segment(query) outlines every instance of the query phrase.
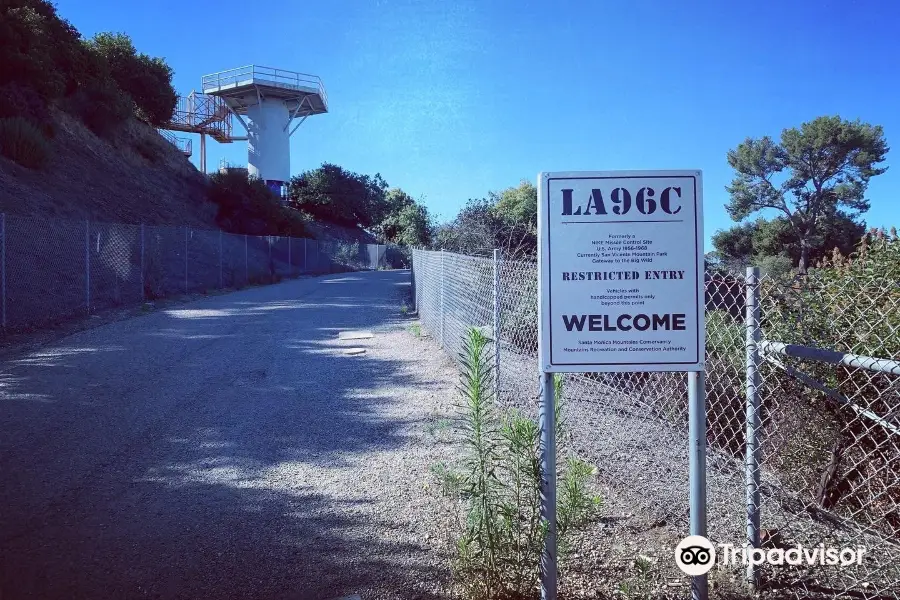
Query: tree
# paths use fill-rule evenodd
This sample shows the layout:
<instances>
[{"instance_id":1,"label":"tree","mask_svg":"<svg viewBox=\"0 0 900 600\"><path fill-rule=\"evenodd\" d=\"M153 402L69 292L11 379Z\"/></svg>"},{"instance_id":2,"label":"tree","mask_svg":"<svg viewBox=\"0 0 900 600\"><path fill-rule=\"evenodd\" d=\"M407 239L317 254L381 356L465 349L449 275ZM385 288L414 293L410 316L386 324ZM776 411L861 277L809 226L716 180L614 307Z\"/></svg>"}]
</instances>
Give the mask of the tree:
<instances>
[{"instance_id":1,"label":"tree","mask_svg":"<svg viewBox=\"0 0 900 600\"><path fill-rule=\"evenodd\" d=\"M98 33L89 43L96 53L104 57L109 67L110 75L119 87L132 98L139 117L155 126L162 126L170 120L177 102L177 93L172 84L173 71L162 58L156 58L137 52L129 36L121 33Z\"/></svg>"},{"instance_id":2,"label":"tree","mask_svg":"<svg viewBox=\"0 0 900 600\"><path fill-rule=\"evenodd\" d=\"M330 163L324 163L321 167L303 173L292 178L289 184L289 202L295 208L310 214L318 219L343 225L368 228L381 222L389 214L386 200L387 184L379 173L373 177L352 172Z\"/></svg>"},{"instance_id":3,"label":"tree","mask_svg":"<svg viewBox=\"0 0 900 600\"><path fill-rule=\"evenodd\" d=\"M398 244L410 247L423 247L429 245L431 241L432 229L431 218L426 207L418 204L412 204L404 207L400 212L398 216L399 228L400 233L393 242Z\"/></svg>"},{"instance_id":4,"label":"tree","mask_svg":"<svg viewBox=\"0 0 900 600\"><path fill-rule=\"evenodd\" d=\"M506 259L533 258L537 248L537 188L531 183L523 179L518 186L506 188L500 192L490 192L487 198L470 199L454 220L436 229L434 237L436 244L443 248L462 253L487 256L498 248Z\"/></svg>"},{"instance_id":5,"label":"tree","mask_svg":"<svg viewBox=\"0 0 900 600\"><path fill-rule=\"evenodd\" d=\"M389 214L374 228L379 238L384 241L406 246L416 246L421 247L428 246L431 242L433 230L432 220L427 208L419 204L407 193L399 188L392 188L385 194L385 203Z\"/></svg>"},{"instance_id":6,"label":"tree","mask_svg":"<svg viewBox=\"0 0 900 600\"><path fill-rule=\"evenodd\" d=\"M79 32L67 21L59 16L54 5L45 0L5 0L0 6L0 62L3 66L3 82L14 82L31 87L48 100L56 99L66 94L73 78L77 74L73 67L77 60L81 44Z\"/></svg>"},{"instance_id":7,"label":"tree","mask_svg":"<svg viewBox=\"0 0 900 600\"><path fill-rule=\"evenodd\" d=\"M537 189L535 185L527 180L522 180L518 186L505 189L500 194L496 194L495 212L499 218L508 224L525 227L531 226L536 228L537 222Z\"/></svg>"},{"instance_id":8,"label":"tree","mask_svg":"<svg viewBox=\"0 0 900 600\"><path fill-rule=\"evenodd\" d=\"M248 176L245 171L228 170L224 172L212 174L209 179L208 199L218 206L216 221L219 227L228 232L252 235L285 235L303 237L307 235L302 216L296 211L282 205L280 200L259 178Z\"/></svg>"},{"instance_id":9,"label":"tree","mask_svg":"<svg viewBox=\"0 0 900 600\"><path fill-rule=\"evenodd\" d=\"M468 200L455 219L438 230L436 240L440 244L440 248L464 254L489 256L497 246L496 241L496 234L502 229L502 223L493 210L494 204L491 200L484 198Z\"/></svg>"},{"instance_id":10,"label":"tree","mask_svg":"<svg viewBox=\"0 0 900 600\"><path fill-rule=\"evenodd\" d=\"M801 257L801 244L793 229L784 217L769 219L760 217L754 221L749 221L715 233L712 238L716 256L724 266L732 270L739 270L749 265L773 264L775 260L792 264L798 264ZM834 249L846 255L852 252L865 233L865 224L858 222L844 214L837 212L822 220L819 235L810 247L808 257L810 266L831 255Z\"/></svg>"},{"instance_id":11,"label":"tree","mask_svg":"<svg viewBox=\"0 0 900 600\"><path fill-rule=\"evenodd\" d=\"M813 249L822 244L829 220L841 215L853 219L870 208L865 193L870 179L887 171L877 166L884 161L888 149L882 127L856 121L851 122L835 116L817 118L796 128L786 129L781 133L781 142L777 143L767 136L760 139L749 138L728 153L727 160L737 173L731 185L726 188L731 196L726 208L732 219L739 222L758 211L772 209L779 212L799 245L798 270L806 274Z\"/></svg>"},{"instance_id":12,"label":"tree","mask_svg":"<svg viewBox=\"0 0 900 600\"><path fill-rule=\"evenodd\" d=\"M752 263L754 252L753 238L759 227L758 222L747 222L733 227L727 230L717 231L712 237L712 244L715 249L714 258L723 266L735 270Z\"/></svg>"}]
</instances>

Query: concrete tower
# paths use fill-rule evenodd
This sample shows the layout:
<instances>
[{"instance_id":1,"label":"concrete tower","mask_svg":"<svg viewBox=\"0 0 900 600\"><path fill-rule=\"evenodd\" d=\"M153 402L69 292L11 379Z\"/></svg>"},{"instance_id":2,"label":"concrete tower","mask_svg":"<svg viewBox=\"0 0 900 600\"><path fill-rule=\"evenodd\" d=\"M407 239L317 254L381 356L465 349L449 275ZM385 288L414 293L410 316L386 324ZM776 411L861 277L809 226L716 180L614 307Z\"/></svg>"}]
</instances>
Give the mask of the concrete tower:
<instances>
[{"instance_id":1,"label":"concrete tower","mask_svg":"<svg viewBox=\"0 0 900 600\"><path fill-rule=\"evenodd\" d=\"M327 96L320 77L284 70L252 65L204 76L202 80L202 93L222 98L233 114L237 117L248 132L248 173L261 179L273 190L281 196L285 184L290 178L290 137L308 116L328 112ZM249 119L249 125L243 118Z\"/></svg>"}]
</instances>

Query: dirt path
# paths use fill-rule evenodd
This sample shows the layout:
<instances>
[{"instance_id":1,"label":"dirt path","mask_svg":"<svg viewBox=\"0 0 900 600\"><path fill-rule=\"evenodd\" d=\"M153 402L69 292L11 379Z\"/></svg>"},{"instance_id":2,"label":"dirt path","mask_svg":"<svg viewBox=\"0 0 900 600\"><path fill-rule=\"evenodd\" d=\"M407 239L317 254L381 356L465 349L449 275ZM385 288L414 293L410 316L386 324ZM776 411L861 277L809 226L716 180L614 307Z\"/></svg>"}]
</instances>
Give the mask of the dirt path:
<instances>
[{"instance_id":1,"label":"dirt path","mask_svg":"<svg viewBox=\"0 0 900 600\"><path fill-rule=\"evenodd\" d=\"M206 299L74 334L39 350L7 360L0 371L0 555L0 598L327 598L358 593L364 598L430 598L446 588L448 572L435 543L435 528L445 500L431 490L430 466L447 459L451 448L440 435L457 376L448 359L429 342L412 336L400 311L400 296L408 290L408 272L371 272L292 281ZM339 341L339 331L373 330L374 339ZM360 357L343 353L350 346L367 349Z\"/></svg>"}]
</instances>

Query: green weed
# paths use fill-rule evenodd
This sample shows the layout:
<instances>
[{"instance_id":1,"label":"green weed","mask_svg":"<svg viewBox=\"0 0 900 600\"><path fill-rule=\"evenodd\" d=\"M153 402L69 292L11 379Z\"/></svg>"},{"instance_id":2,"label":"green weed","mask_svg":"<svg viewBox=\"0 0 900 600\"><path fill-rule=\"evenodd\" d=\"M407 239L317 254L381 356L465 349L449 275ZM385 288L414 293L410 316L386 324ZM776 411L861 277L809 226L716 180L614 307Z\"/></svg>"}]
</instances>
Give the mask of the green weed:
<instances>
[{"instance_id":1,"label":"green weed","mask_svg":"<svg viewBox=\"0 0 900 600\"><path fill-rule=\"evenodd\" d=\"M542 476L540 457L540 429L537 423L516 411L501 412L496 406L492 385L493 360L489 353L492 344L479 329L470 328L466 334L461 355L460 407L464 449L460 475L454 482L466 504L464 517L457 525L453 570L466 598L481 599L534 597L538 588L540 559L548 526L540 512L540 495ZM586 524L600 505L600 498L587 493L587 483L595 471L590 465L574 457L568 457L561 470L557 509L557 535L562 558L571 532ZM562 379L555 380L556 409L559 427L563 427L562 400ZM557 436L562 441L564 430L558 429Z\"/></svg>"}]
</instances>

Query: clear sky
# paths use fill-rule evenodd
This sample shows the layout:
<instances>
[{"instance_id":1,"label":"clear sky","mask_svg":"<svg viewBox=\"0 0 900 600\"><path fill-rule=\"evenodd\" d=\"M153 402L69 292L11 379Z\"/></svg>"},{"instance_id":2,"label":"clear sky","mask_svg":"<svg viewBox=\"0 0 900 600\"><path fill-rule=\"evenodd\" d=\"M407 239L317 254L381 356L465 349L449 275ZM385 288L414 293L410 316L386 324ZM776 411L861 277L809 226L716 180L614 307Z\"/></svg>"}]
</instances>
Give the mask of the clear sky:
<instances>
[{"instance_id":1,"label":"clear sky","mask_svg":"<svg viewBox=\"0 0 900 600\"><path fill-rule=\"evenodd\" d=\"M166 58L175 71L175 87L183 94L200 87L201 75L250 63L321 75L329 95L330 113L309 118L293 136L291 162L293 175L327 161L361 173L381 173L391 186L399 186L420 199L440 218L451 218L467 200L535 177L540 170L580 170L694 168L703 169L707 236L732 224L723 207L732 175L724 154L747 136L778 135L782 129L827 113L882 125L893 150L888 156L889 172L873 180L868 193L873 209L865 216L869 226L900 224L900 1L692 1L370 0L286 1L58 0L59 12L88 37L99 31L122 31L131 35L139 51ZM215 168L220 158L246 164L246 142L224 145L208 142L208 165Z\"/></svg>"}]
</instances>

